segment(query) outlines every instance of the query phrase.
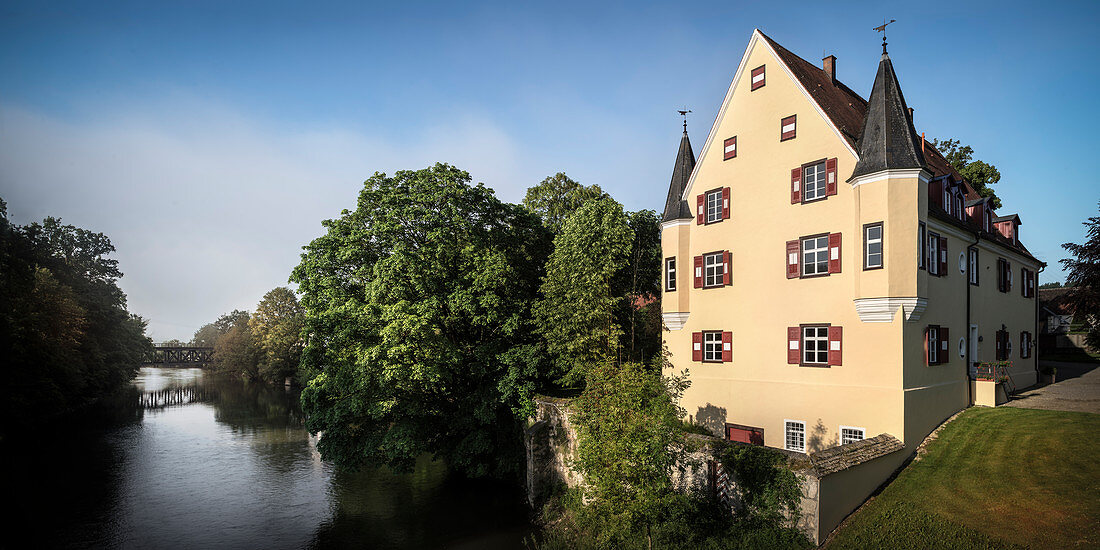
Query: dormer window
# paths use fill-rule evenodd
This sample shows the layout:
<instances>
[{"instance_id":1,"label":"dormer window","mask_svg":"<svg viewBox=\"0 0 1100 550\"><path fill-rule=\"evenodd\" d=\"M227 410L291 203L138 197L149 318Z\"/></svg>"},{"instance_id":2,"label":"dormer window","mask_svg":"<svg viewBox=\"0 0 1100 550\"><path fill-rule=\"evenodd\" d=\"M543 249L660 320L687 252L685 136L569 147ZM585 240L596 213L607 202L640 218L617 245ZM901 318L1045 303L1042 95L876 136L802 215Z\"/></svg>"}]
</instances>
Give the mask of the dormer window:
<instances>
[{"instance_id":1,"label":"dormer window","mask_svg":"<svg viewBox=\"0 0 1100 550\"><path fill-rule=\"evenodd\" d=\"M984 213L983 220L984 230L987 232L992 232L992 210L987 205L982 208Z\"/></svg>"},{"instance_id":2,"label":"dormer window","mask_svg":"<svg viewBox=\"0 0 1100 550\"><path fill-rule=\"evenodd\" d=\"M953 213L956 218L962 220L964 219L963 212L963 207L964 197L961 190L956 190L955 196Z\"/></svg>"},{"instance_id":3,"label":"dormer window","mask_svg":"<svg viewBox=\"0 0 1100 550\"><path fill-rule=\"evenodd\" d=\"M944 184L943 191L943 200L942 204L945 212L952 212L952 195L950 187Z\"/></svg>"}]
</instances>

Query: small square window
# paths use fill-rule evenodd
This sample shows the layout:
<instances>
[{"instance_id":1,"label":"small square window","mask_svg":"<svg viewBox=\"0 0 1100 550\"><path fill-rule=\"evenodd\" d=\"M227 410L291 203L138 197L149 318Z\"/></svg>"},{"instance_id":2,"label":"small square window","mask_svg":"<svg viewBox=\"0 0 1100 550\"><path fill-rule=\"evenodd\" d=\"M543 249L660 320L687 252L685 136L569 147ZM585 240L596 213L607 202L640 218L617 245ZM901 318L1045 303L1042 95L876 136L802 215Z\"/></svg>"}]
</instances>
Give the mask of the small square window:
<instances>
[{"instance_id":1,"label":"small square window","mask_svg":"<svg viewBox=\"0 0 1100 550\"><path fill-rule=\"evenodd\" d=\"M704 255L704 274L705 272L704 286L709 287L722 286L724 283L724 252L718 252Z\"/></svg>"},{"instance_id":2,"label":"small square window","mask_svg":"<svg viewBox=\"0 0 1100 550\"><path fill-rule=\"evenodd\" d=\"M881 222L864 225L865 253L865 258L864 269L875 269L883 267L883 226Z\"/></svg>"},{"instance_id":3,"label":"small square window","mask_svg":"<svg viewBox=\"0 0 1100 550\"><path fill-rule=\"evenodd\" d=\"M829 257L828 234L823 236L806 238L801 240L802 256L802 274L805 276L820 275L829 273L828 265Z\"/></svg>"},{"instance_id":4,"label":"small square window","mask_svg":"<svg viewBox=\"0 0 1100 550\"><path fill-rule=\"evenodd\" d=\"M723 220L723 193L722 189L717 189L706 193L706 223L713 223Z\"/></svg>"},{"instance_id":5,"label":"small square window","mask_svg":"<svg viewBox=\"0 0 1100 550\"><path fill-rule=\"evenodd\" d=\"M840 444L843 445L859 441L865 439L865 429L845 426L841 426L840 433Z\"/></svg>"},{"instance_id":6,"label":"small square window","mask_svg":"<svg viewBox=\"0 0 1100 550\"><path fill-rule=\"evenodd\" d=\"M808 165L803 168L803 202L810 202L816 200L827 198L826 175L826 161L820 162Z\"/></svg>"},{"instance_id":7,"label":"small square window","mask_svg":"<svg viewBox=\"0 0 1100 550\"><path fill-rule=\"evenodd\" d=\"M796 134L796 115L792 115L781 119L781 141L784 141L795 138Z\"/></svg>"},{"instance_id":8,"label":"small square window","mask_svg":"<svg viewBox=\"0 0 1100 550\"><path fill-rule=\"evenodd\" d=\"M666 291L676 291L676 257L671 257L665 259L666 285Z\"/></svg>"},{"instance_id":9,"label":"small square window","mask_svg":"<svg viewBox=\"0 0 1100 550\"><path fill-rule=\"evenodd\" d=\"M801 452L805 452L805 423L800 421L785 420L785 449L790 451Z\"/></svg>"},{"instance_id":10,"label":"small square window","mask_svg":"<svg viewBox=\"0 0 1100 550\"><path fill-rule=\"evenodd\" d=\"M828 330L828 326L810 326L802 328L802 336L803 364L828 364L828 353L829 349Z\"/></svg>"}]
</instances>

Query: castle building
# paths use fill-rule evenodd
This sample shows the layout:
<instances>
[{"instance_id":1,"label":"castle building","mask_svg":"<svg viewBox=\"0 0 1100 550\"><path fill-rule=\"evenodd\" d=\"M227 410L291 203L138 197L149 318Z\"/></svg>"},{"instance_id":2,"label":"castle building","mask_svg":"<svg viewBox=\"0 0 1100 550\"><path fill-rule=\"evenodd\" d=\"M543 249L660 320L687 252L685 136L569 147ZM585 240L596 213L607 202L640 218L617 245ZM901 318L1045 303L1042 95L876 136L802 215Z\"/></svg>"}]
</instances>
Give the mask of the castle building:
<instances>
[{"instance_id":1,"label":"castle building","mask_svg":"<svg viewBox=\"0 0 1100 550\"><path fill-rule=\"evenodd\" d=\"M1020 216L1000 214L916 131L885 43L869 100L836 79L837 57L825 56L820 66L805 61L756 29L751 38L696 162L685 128L664 210L661 238L664 258L662 309L669 360L666 375L688 369L692 383L680 402L695 421L726 438L805 454L889 433L912 451L938 424L959 410L984 399L980 370L998 360L1017 388L1037 382L1035 353L1037 274L1043 265L1020 241Z\"/></svg>"}]
</instances>

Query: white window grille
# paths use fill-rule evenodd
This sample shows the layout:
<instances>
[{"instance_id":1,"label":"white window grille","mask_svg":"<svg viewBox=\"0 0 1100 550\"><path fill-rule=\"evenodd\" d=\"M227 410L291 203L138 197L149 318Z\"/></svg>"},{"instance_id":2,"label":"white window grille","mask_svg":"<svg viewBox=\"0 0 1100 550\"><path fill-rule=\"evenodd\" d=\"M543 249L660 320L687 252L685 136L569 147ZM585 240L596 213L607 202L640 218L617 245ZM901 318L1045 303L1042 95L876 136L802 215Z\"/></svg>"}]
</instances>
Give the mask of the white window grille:
<instances>
[{"instance_id":1,"label":"white window grille","mask_svg":"<svg viewBox=\"0 0 1100 550\"><path fill-rule=\"evenodd\" d=\"M843 445L859 441L865 439L865 429L861 428L845 426L840 426L840 444Z\"/></svg>"},{"instance_id":2,"label":"white window grille","mask_svg":"<svg viewBox=\"0 0 1100 550\"><path fill-rule=\"evenodd\" d=\"M720 362L722 359L722 335L720 331L708 331L703 333L704 345L704 361L715 361Z\"/></svg>"},{"instance_id":3,"label":"white window grille","mask_svg":"<svg viewBox=\"0 0 1100 550\"><path fill-rule=\"evenodd\" d=\"M883 226L880 224L865 226L865 268L877 268L883 266Z\"/></svg>"},{"instance_id":4,"label":"white window grille","mask_svg":"<svg viewBox=\"0 0 1100 550\"><path fill-rule=\"evenodd\" d=\"M708 254L704 256L705 274L704 287L720 286L724 284L724 253L718 252L719 253Z\"/></svg>"},{"instance_id":5,"label":"white window grille","mask_svg":"<svg viewBox=\"0 0 1100 550\"><path fill-rule=\"evenodd\" d=\"M676 257L666 259L666 289L669 291L676 291Z\"/></svg>"},{"instance_id":6,"label":"white window grille","mask_svg":"<svg viewBox=\"0 0 1100 550\"><path fill-rule=\"evenodd\" d=\"M807 166L803 170L804 203L805 202L826 198L826 162L822 162Z\"/></svg>"},{"instance_id":7,"label":"white window grille","mask_svg":"<svg viewBox=\"0 0 1100 550\"><path fill-rule=\"evenodd\" d=\"M803 363L810 364L828 364L828 326L812 326L803 328L802 348L803 352Z\"/></svg>"},{"instance_id":8,"label":"white window grille","mask_svg":"<svg viewBox=\"0 0 1100 550\"><path fill-rule=\"evenodd\" d=\"M828 235L808 238L802 240L802 271L803 275L815 275L828 273L828 264L829 256Z\"/></svg>"},{"instance_id":9,"label":"white window grille","mask_svg":"<svg viewBox=\"0 0 1100 550\"><path fill-rule=\"evenodd\" d=\"M706 194L706 223L712 223L723 219L723 191L720 189L711 191Z\"/></svg>"},{"instance_id":10,"label":"white window grille","mask_svg":"<svg viewBox=\"0 0 1100 550\"><path fill-rule=\"evenodd\" d=\"M800 452L805 452L805 423L801 421L785 420L785 446L786 450Z\"/></svg>"}]
</instances>

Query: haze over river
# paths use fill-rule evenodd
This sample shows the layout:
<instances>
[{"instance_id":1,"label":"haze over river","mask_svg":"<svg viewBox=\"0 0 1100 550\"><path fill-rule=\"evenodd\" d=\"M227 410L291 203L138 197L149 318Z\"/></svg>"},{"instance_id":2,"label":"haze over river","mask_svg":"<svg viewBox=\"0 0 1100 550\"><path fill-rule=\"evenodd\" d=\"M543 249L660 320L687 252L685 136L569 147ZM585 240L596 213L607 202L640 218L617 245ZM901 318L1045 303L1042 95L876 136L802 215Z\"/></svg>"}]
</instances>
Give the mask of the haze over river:
<instances>
[{"instance_id":1,"label":"haze over river","mask_svg":"<svg viewBox=\"0 0 1100 550\"><path fill-rule=\"evenodd\" d=\"M122 548L520 548L529 529L522 491L519 487L490 481L469 481L449 474L444 464L421 459L412 474L395 474L386 469L340 470L322 461L303 424L297 392L218 377L198 369L143 368L134 383L146 397L167 389L200 401L145 409L113 428L73 426L54 429L40 442L4 446L3 453L9 480L7 493L17 508L2 546Z\"/></svg>"}]
</instances>

